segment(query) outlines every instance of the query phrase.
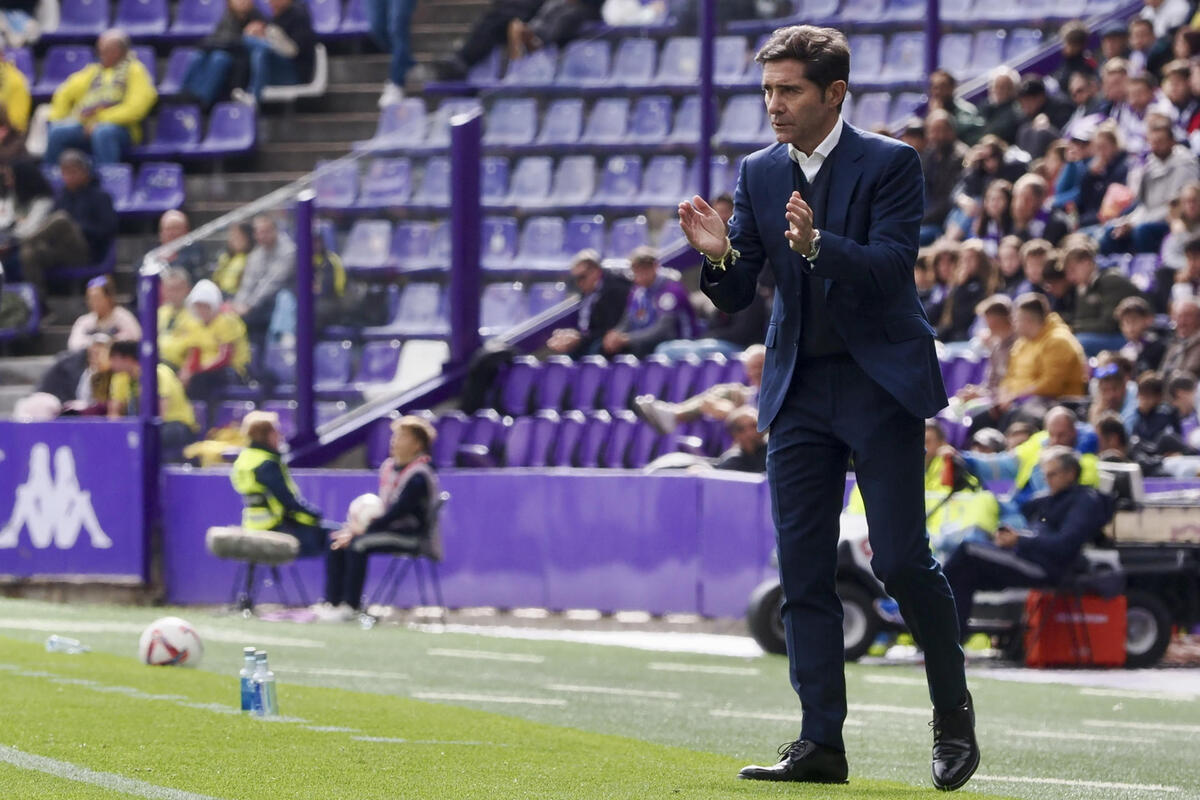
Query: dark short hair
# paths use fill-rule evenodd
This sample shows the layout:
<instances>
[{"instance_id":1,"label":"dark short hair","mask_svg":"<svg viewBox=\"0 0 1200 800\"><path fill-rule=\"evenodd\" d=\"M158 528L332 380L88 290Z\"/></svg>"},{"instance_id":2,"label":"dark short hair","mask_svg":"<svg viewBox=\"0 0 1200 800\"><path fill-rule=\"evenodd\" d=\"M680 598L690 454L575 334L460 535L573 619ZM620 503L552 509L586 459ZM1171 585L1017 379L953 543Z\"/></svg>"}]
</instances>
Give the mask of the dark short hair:
<instances>
[{"instance_id":1,"label":"dark short hair","mask_svg":"<svg viewBox=\"0 0 1200 800\"><path fill-rule=\"evenodd\" d=\"M654 248L644 245L638 247L633 250L629 257L631 266L643 264L658 264L658 256L657 252Z\"/></svg>"},{"instance_id":2,"label":"dark short hair","mask_svg":"<svg viewBox=\"0 0 1200 800\"><path fill-rule=\"evenodd\" d=\"M949 80L952 87L957 87L958 82L954 75L948 70L944 68L939 68L931 72L929 76L930 82L935 77L943 77Z\"/></svg>"},{"instance_id":3,"label":"dark short hair","mask_svg":"<svg viewBox=\"0 0 1200 800\"><path fill-rule=\"evenodd\" d=\"M1139 377L1137 390L1139 395L1144 394L1162 396L1165 390L1165 385L1163 379L1156 373L1148 372Z\"/></svg>"},{"instance_id":4,"label":"dark short hair","mask_svg":"<svg viewBox=\"0 0 1200 800\"><path fill-rule=\"evenodd\" d=\"M1024 97L1045 96L1047 92L1044 80L1038 76L1031 76L1023 79L1018 88L1017 97Z\"/></svg>"},{"instance_id":5,"label":"dark short hair","mask_svg":"<svg viewBox=\"0 0 1200 800\"><path fill-rule=\"evenodd\" d=\"M1096 423L1095 427L1098 435L1103 436L1117 436L1122 445L1128 444L1128 433L1120 416L1112 412L1106 412L1100 416Z\"/></svg>"},{"instance_id":6,"label":"dark short hair","mask_svg":"<svg viewBox=\"0 0 1200 800\"><path fill-rule=\"evenodd\" d=\"M1183 250L1185 254L1193 254L1200 253L1200 236L1195 236L1187 240L1184 245Z\"/></svg>"},{"instance_id":7,"label":"dark short hair","mask_svg":"<svg viewBox=\"0 0 1200 800\"><path fill-rule=\"evenodd\" d=\"M815 84L824 92L836 81L849 82L850 70L850 49L847 39L841 32L831 28L808 25L798 25L781 28L774 31L755 56L755 61L760 64L782 60L797 60L805 65L805 78Z\"/></svg>"},{"instance_id":8,"label":"dark short hair","mask_svg":"<svg viewBox=\"0 0 1200 800\"><path fill-rule=\"evenodd\" d=\"M1033 314L1040 319L1045 319L1050 312L1049 302L1044 295L1034 292L1029 292L1021 295L1016 298L1015 305L1017 310Z\"/></svg>"},{"instance_id":9,"label":"dark short hair","mask_svg":"<svg viewBox=\"0 0 1200 800\"><path fill-rule=\"evenodd\" d=\"M1187 371L1178 371L1171 376L1167 384L1168 396L1173 399L1179 392L1190 391L1194 391L1197 387L1197 381L1195 376L1191 373Z\"/></svg>"},{"instance_id":10,"label":"dark short hair","mask_svg":"<svg viewBox=\"0 0 1200 800\"><path fill-rule=\"evenodd\" d=\"M110 357L122 357L137 361L139 354L139 342L124 340L113 342L110 348Z\"/></svg>"},{"instance_id":11,"label":"dark short hair","mask_svg":"<svg viewBox=\"0 0 1200 800\"><path fill-rule=\"evenodd\" d=\"M1085 45L1089 35L1088 27L1078 20L1071 20L1063 25L1060 30L1060 37L1064 42L1073 41L1077 44Z\"/></svg>"},{"instance_id":12,"label":"dark short hair","mask_svg":"<svg viewBox=\"0 0 1200 800\"><path fill-rule=\"evenodd\" d=\"M1148 302L1143 298L1139 296L1131 296L1125 298L1119 303L1114 311L1114 317L1118 320L1130 314L1145 318L1153 317L1153 312Z\"/></svg>"}]
</instances>

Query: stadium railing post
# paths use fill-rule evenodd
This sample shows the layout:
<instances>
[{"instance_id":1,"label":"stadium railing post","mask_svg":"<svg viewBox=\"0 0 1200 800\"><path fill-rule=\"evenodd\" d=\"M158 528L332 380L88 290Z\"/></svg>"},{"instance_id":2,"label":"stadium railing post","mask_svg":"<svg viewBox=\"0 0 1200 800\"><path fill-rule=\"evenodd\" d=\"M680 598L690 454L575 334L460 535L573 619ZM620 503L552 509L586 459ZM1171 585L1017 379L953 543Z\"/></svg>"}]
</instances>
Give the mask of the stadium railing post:
<instances>
[{"instance_id":1,"label":"stadium railing post","mask_svg":"<svg viewBox=\"0 0 1200 800\"><path fill-rule=\"evenodd\" d=\"M716 0L703 0L700 12L700 82L699 90L700 128L697 156L699 179L699 194L707 201L712 202L711 187L712 141L716 124L716 100L713 80L716 27Z\"/></svg>"},{"instance_id":2,"label":"stadium railing post","mask_svg":"<svg viewBox=\"0 0 1200 800\"><path fill-rule=\"evenodd\" d=\"M315 319L313 244L313 217L315 193L309 188L298 194L295 210L297 326L296 335L296 382L297 424L292 446L302 446L315 441L314 384Z\"/></svg>"},{"instance_id":3,"label":"stadium railing post","mask_svg":"<svg viewBox=\"0 0 1200 800\"><path fill-rule=\"evenodd\" d=\"M482 111L474 110L451 119L451 206L450 210L451 262L449 304L450 332L450 359L445 369L465 364L482 343L479 332L481 292L480 258L482 217L481 213L480 182Z\"/></svg>"},{"instance_id":4,"label":"stadium railing post","mask_svg":"<svg viewBox=\"0 0 1200 800\"><path fill-rule=\"evenodd\" d=\"M940 36L941 32L940 19L940 0L927 0L927 11L925 21L925 73L927 77L939 67Z\"/></svg>"},{"instance_id":5,"label":"stadium railing post","mask_svg":"<svg viewBox=\"0 0 1200 800\"><path fill-rule=\"evenodd\" d=\"M157 378L158 346L157 314L159 302L160 275L165 266L162 259L147 257L139 270L138 287L138 308L143 336L139 347L140 385L138 403L141 443L143 502L141 529L143 540L142 579L147 583L151 582L151 567L154 541L159 519L159 499L161 459L158 422L158 382Z\"/></svg>"}]
</instances>

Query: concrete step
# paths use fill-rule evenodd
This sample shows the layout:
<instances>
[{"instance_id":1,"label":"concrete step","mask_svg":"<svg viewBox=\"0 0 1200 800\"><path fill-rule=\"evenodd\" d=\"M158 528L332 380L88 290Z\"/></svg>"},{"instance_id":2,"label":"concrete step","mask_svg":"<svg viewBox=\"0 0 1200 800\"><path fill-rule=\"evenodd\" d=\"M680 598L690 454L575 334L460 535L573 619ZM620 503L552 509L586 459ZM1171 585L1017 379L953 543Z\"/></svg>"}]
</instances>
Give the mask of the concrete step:
<instances>
[{"instance_id":1,"label":"concrete step","mask_svg":"<svg viewBox=\"0 0 1200 800\"><path fill-rule=\"evenodd\" d=\"M325 96L303 102L300 107L306 114L359 113L363 114L374 113L378 115L378 100L383 87L384 76L381 74L377 80L368 82L331 84Z\"/></svg>"},{"instance_id":2,"label":"concrete step","mask_svg":"<svg viewBox=\"0 0 1200 800\"><path fill-rule=\"evenodd\" d=\"M348 83L362 83L377 82L381 84L386 79L390 58L387 54L365 54L356 56L335 56L330 58L329 65L329 79L331 84Z\"/></svg>"},{"instance_id":3,"label":"concrete step","mask_svg":"<svg viewBox=\"0 0 1200 800\"><path fill-rule=\"evenodd\" d=\"M53 356L45 355L17 357L0 359L0 387L7 387L16 385L29 386L36 384L41 377L53 364L54 360Z\"/></svg>"},{"instance_id":4,"label":"concrete step","mask_svg":"<svg viewBox=\"0 0 1200 800\"><path fill-rule=\"evenodd\" d=\"M260 147L255 160L256 168L264 172L312 172L318 160L335 158L345 155L350 149L350 141L320 141L319 142L273 143ZM189 198L188 209L194 208Z\"/></svg>"},{"instance_id":5,"label":"concrete step","mask_svg":"<svg viewBox=\"0 0 1200 800\"><path fill-rule=\"evenodd\" d=\"M414 25L423 24L435 20L440 23L460 26L464 32L484 13L490 4L479 0L441 0L437 3L425 4L419 4L414 15Z\"/></svg>"},{"instance_id":6,"label":"concrete step","mask_svg":"<svg viewBox=\"0 0 1200 800\"><path fill-rule=\"evenodd\" d=\"M189 209L194 208L196 204L214 201L231 202L242 204L251 202L302 177L307 172L295 171L289 172L238 173L187 176L185 182Z\"/></svg>"},{"instance_id":7,"label":"concrete step","mask_svg":"<svg viewBox=\"0 0 1200 800\"><path fill-rule=\"evenodd\" d=\"M297 113L278 115L260 116L258 122L260 143L276 142L349 141L370 138L377 127L379 112L377 108L371 111L338 113Z\"/></svg>"},{"instance_id":8,"label":"concrete step","mask_svg":"<svg viewBox=\"0 0 1200 800\"><path fill-rule=\"evenodd\" d=\"M20 399L28 395L34 391L34 386L31 384L0 384L0 418L11 418L16 404Z\"/></svg>"}]
</instances>

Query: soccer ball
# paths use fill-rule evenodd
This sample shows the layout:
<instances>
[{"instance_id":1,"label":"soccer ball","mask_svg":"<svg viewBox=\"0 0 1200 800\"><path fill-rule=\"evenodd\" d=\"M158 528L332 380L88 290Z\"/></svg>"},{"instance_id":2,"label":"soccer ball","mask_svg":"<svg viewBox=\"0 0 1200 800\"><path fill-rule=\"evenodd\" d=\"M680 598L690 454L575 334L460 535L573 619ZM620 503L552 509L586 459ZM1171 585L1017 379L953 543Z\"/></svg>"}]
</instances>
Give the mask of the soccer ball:
<instances>
[{"instance_id":1,"label":"soccer ball","mask_svg":"<svg viewBox=\"0 0 1200 800\"><path fill-rule=\"evenodd\" d=\"M203 646L200 637L192 626L181 618L171 616L161 618L151 623L142 633L139 640L139 658L144 664L156 666L196 666L202 658Z\"/></svg>"},{"instance_id":2,"label":"soccer ball","mask_svg":"<svg viewBox=\"0 0 1200 800\"><path fill-rule=\"evenodd\" d=\"M357 497L350 503L347 514L348 518L347 525L354 533L359 534L363 533L368 525L377 518L382 515L385 510L383 502L377 494L367 493Z\"/></svg>"}]
</instances>

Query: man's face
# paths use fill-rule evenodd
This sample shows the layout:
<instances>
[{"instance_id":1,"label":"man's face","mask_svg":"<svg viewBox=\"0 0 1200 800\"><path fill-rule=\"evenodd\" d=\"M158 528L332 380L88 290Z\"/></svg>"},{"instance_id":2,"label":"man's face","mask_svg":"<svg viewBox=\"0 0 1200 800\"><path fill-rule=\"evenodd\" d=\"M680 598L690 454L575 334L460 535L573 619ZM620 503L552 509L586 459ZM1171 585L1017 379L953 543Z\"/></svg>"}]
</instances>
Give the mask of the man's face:
<instances>
[{"instance_id":1,"label":"man's face","mask_svg":"<svg viewBox=\"0 0 1200 800\"><path fill-rule=\"evenodd\" d=\"M258 245L268 249L274 247L277 239L277 230L275 225L272 221L264 219L256 219L254 223L254 228L255 240Z\"/></svg>"},{"instance_id":2,"label":"man's face","mask_svg":"<svg viewBox=\"0 0 1200 800\"><path fill-rule=\"evenodd\" d=\"M1127 99L1128 93L1128 77L1126 73L1119 71L1105 72L1102 78L1102 90L1106 99L1112 102L1123 102Z\"/></svg>"},{"instance_id":3,"label":"man's face","mask_svg":"<svg viewBox=\"0 0 1200 800\"><path fill-rule=\"evenodd\" d=\"M1186 260L1185 274L1187 280L1195 280L1200 279L1200 252L1185 254Z\"/></svg>"},{"instance_id":4,"label":"man's face","mask_svg":"<svg viewBox=\"0 0 1200 800\"><path fill-rule=\"evenodd\" d=\"M932 268L914 268L914 281L917 288L922 291L930 289L935 285L935 275Z\"/></svg>"},{"instance_id":5,"label":"man's face","mask_svg":"<svg viewBox=\"0 0 1200 800\"><path fill-rule=\"evenodd\" d=\"M1125 53L1128 41L1127 33L1122 32L1107 35L1102 38L1101 43L1101 53L1104 60L1122 56Z\"/></svg>"},{"instance_id":6,"label":"man's face","mask_svg":"<svg viewBox=\"0 0 1200 800\"><path fill-rule=\"evenodd\" d=\"M1074 448L1076 441L1076 430L1074 420L1067 414L1057 414L1050 417L1046 424L1049 445L1064 446Z\"/></svg>"},{"instance_id":7,"label":"man's face","mask_svg":"<svg viewBox=\"0 0 1200 800\"><path fill-rule=\"evenodd\" d=\"M75 162L70 162L60 163L60 170L64 188L68 191L74 192L80 189L88 183L90 176L88 170Z\"/></svg>"},{"instance_id":8,"label":"man's face","mask_svg":"<svg viewBox=\"0 0 1200 800\"><path fill-rule=\"evenodd\" d=\"M648 288L652 286L657 276L657 272L658 266L656 261L641 261L632 265L633 281L635 285L644 288Z\"/></svg>"},{"instance_id":9,"label":"man's face","mask_svg":"<svg viewBox=\"0 0 1200 800\"><path fill-rule=\"evenodd\" d=\"M1147 142L1153 155L1160 160L1164 160L1170 156L1175 144L1174 138L1170 130L1164 127L1157 127L1150 130L1147 137Z\"/></svg>"},{"instance_id":10,"label":"man's face","mask_svg":"<svg viewBox=\"0 0 1200 800\"><path fill-rule=\"evenodd\" d=\"M802 62L791 58L764 63L762 78L763 95L773 132L780 143L804 144L809 141L831 121L844 94L844 86L838 82L824 91L805 77L806 67Z\"/></svg>"},{"instance_id":11,"label":"man's face","mask_svg":"<svg viewBox=\"0 0 1200 800\"><path fill-rule=\"evenodd\" d=\"M1200 308L1189 304L1185 305L1180 304L1173 315L1176 331L1180 338L1189 338L1200 330Z\"/></svg>"},{"instance_id":12,"label":"man's face","mask_svg":"<svg viewBox=\"0 0 1200 800\"><path fill-rule=\"evenodd\" d=\"M1106 410L1119 410L1123 407L1125 395L1124 380L1118 376L1112 376L1098 381L1098 399L1102 408Z\"/></svg>"},{"instance_id":13,"label":"man's face","mask_svg":"<svg viewBox=\"0 0 1200 800\"><path fill-rule=\"evenodd\" d=\"M240 16L245 16L254 5L254 0L229 0L229 6L234 12Z\"/></svg>"},{"instance_id":14,"label":"man's face","mask_svg":"<svg viewBox=\"0 0 1200 800\"><path fill-rule=\"evenodd\" d=\"M108 342L94 342L88 346L87 353L88 366L95 372L103 372L109 368L109 352L110 346Z\"/></svg>"},{"instance_id":15,"label":"man's face","mask_svg":"<svg viewBox=\"0 0 1200 800\"><path fill-rule=\"evenodd\" d=\"M1071 487L1074 483L1074 473L1060 465L1056 460L1046 460L1040 465L1049 490L1053 494L1057 494Z\"/></svg>"},{"instance_id":16,"label":"man's face","mask_svg":"<svg viewBox=\"0 0 1200 800\"><path fill-rule=\"evenodd\" d=\"M121 40L115 37L107 36L103 36L98 40L97 47L97 55L101 65L105 68L111 68L121 61L126 52L125 48Z\"/></svg>"},{"instance_id":17,"label":"man's face","mask_svg":"<svg viewBox=\"0 0 1200 800\"><path fill-rule=\"evenodd\" d=\"M1042 283L1046 260L1046 255L1042 254L1028 254L1023 261L1023 271L1026 278L1032 285L1037 286Z\"/></svg>"},{"instance_id":18,"label":"man's face","mask_svg":"<svg viewBox=\"0 0 1200 800\"><path fill-rule=\"evenodd\" d=\"M574 283L582 294L587 295L595 291L600 282L601 269L590 262L582 262L574 265L571 270L571 275Z\"/></svg>"},{"instance_id":19,"label":"man's face","mask_svg":"<svg viewBox=\"0 0 1200 800\"><path fill-rule=\"evenodd\" d=\"M1029 432L1021 428L1017 428L1010 431L1005 434L1005 444L1007 450L1011 450L1028 440L1030 436Z\"/></svg>"},{"instance_id":20,"label":"man's face","mask_svg":"<svg viewBox=\"0 0 1200 800\"><path fill-rule=\"evenodd\" d=\"M1031 118L1041 111L1045 104L1045 95L1029 95L1018 98L1018 103L1025 117Z\"/></svg>"},{"instance_id":21,"label":"man's face","mask_svg":"<svg viewBox=\"0 0 1200 800\"><path fill-rule=\"evenodd\" d=\"M1154 43L1154 36L1152 26L1140 23L1131 25L1129 32L1130 34L1129 39L1131 47L1135 50L1144 52L1150 49Z\"/></svg>"},{"instance_id":22,"label":"man's face","mask_svg":"<svg viewBox=\"0 0 1200 800\"><path fill-rule=\"evenodd\" d=\"M178 308L182 307L189 291L188 281L180 279L167 279L162 282L162 297L165 304Z\"/></svg>"},{"instance_id":23,"label":"man's face","mask_svg":"<svg viewBox=\"0 0 1200 800\"><path fill-rule=\"evenodd\" d=\"M739 417L731 426L732 441L746 453L755 453L763 446L763 435L757 431L757 420L748 414Z\"/></svg>"},{"instance_id":24,"label":"man's face","mask_svg":"<svg viewBox=\"0 0 1200 800\"><path fill-rule=\"evenodd\" d=\"M1015 329L1019 337L1027 339L1034 339L1041 332L1043 321L1036 315L1027 311L1019 310L1015 315Z\"/></svg>"},{"instance_id":25,"label":"man's face","mask_svg":"<svg viewBox=\"0 0 1200 800\"><path fill-rule=\"evenodd\" d=\"M1064 269L1068 281L1073 285L1077 287L1086 286L1091 279L1095 271L1096 267L1094 260L1089 258L1077 257L1065 262Z\"/></svg>"},{"instance_id":26,"label":"man's face","mask_svg":"<svg viewBox=\"0 0 1200 800\"><path fill-rule=\"evenodd\" d=\"M188 225L186 219L177 213L172 213L168 212L160 219L159 230L159 238L160 244L166 244L182 237L188 232Z\"/></svg>"},{"instance_id":27,"label":"man's face","mask_svg":"<svg viewBox=\"0 0 1200 800\"><path fill-rule=\"evenodd\" d=\"M930 99L941 105L947 103L952 100L954 88L954 83L950 76L941 73L937 73L930 79L929 88Z\"/></svg>"},{"instance_id":28,"label":"man's face","mask_svg":"<svg viewBox=\"0 0 1200 800\"><path fill-rule=\"evenodd\" d=\"M951 145L956 140L956 134L954 129L950 122L944 118L935 118L928 123L926 127L926 134L929 144L939 148Z\"/></svg>"},{"instance_id":29,"label":"man's face","mask_svg":"<svg viewBox=\"0 0 1200 800\"><path fill-rule=\"evenodd\" d=\"M924 436L925 462L927 465L936 457L938 449L946 443L944 439L934 430L926 428Z\"/></svg>"},{"instance_id":30,"label":"man's face","mask_svg":"<svg viewBox=\"0 0 1200 800\"><path fill-rule=\"evenodd\" d=\"M1195 408L1195 403L1196 389L1188 390L1176 390L1172 403L1182 416L1188 416L1194 412Z\"/></svg>"},{"instance_id":31,"label":"man's face","mask_svg":"<svg viewBox=\"0 0 1200 800\"><path fill-rule=\"evenodd\" d=\"M1001 338L1007 335L1012 329L1011 317L1005 314L997 313L988 313L984 315L985 323L991 336L995 338Z\"/></svg>"},{"instance_id":32,"label":"man's face","mask_svg":"<svg viewBox=\"0 0 1200 800\"><path fill-rule=\"evenodd\" d=\"M992 79L989 89L989 93L993 101L998 104L1012 101L1015 97L1016 87L1010 76L1004 75L999 75Z\"/></svg>"},{"instance_id":33,"label":"man's face","mask_svg":"<svg viewBox=\"0 0 1200 800\"><path fill-rule=\"evenodd\" d=\"M1139 80L1130 83L1128 89L1128 101L1131 108L1140 113L1145 111L1149 106L1153 100L1153 90L1143 82Z\"/></svg>"},{"instance_id":34,"label":"man's face","mask_svg":"<svg viewBox=\"0 0 1200 800\"><path fill-rule=\"evenodd\" d=\"M268 0L270 6L272 11L273 15L277 16L291 5L292 0Z\"/></svg>"},{"instance_id":35,"label":"man's face","mask_svg":"<svg viewBox=\"0 0 1200 800\"><path fill-rule=\"evenodd\" d=\"M1077 105L1081 105L1089 101L1095 95L1096 89L1095 84L1079 73L1074 73L1069 80L1068 88L1070 97L1073 103Z\"/></svg>"},{"instance_id":36,"label":"man's face","mask_svg":"<svg viewBox=\"0 0 1200 800\"><path fill-rule=\"evenodd\" d=\"M136 360L130 359L124 356L116 355L110 355L109 362L110 369L116 373L132 374L135 370L137 366Z\"/></svg>"},{"instance_id":37,"label":"man's face","mask_svg":"<svg viewBox=\"0 0 1200 800\"><path fill-rule=\"evenodd\" d=\"M1179 74L1173 74L1164 79L1162 88L1167 98L1175 105L1183 105L1189 98L1191 93L1187 77Z\"/></svg>"},{"instance_id":38,"label":"man's face","mask_svg":"<svg viewBox=\"0 0 1200 800\"><path fill-rule=\"evenodd\" d=\"M1120 331L1127 341L1134 342L1140 341L1142 337L1150 326L1152 318L1142 316L1141 314L1130 312L1126 312L1119 320Z\"/></svg>"},{"instance_id":39,"label":"man's face","mask_svg":"<svg viewBox=\"0 0 1200 800\"><path fill-rule=\"evenodd\" d=\"M746 375L749 385L753 387L759 387L761 384L765 355L761 353L755 353L745 359L745 367Z\"/></svg>"},{"instance_id":40,"label":"man's face","mask_svg":"<svg viewBox=\"0 0 1200 800\"><path fill-rule=\"evenodd\" d=\"M1031 219L1039 209L1042 202L1042 198L1035 188L1029 185L1023 185L1013 192L1012 215L1017 218L1023 220Z\"/></svg>"}]
</instances>

